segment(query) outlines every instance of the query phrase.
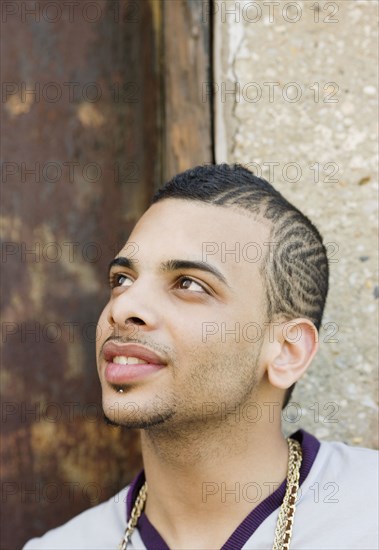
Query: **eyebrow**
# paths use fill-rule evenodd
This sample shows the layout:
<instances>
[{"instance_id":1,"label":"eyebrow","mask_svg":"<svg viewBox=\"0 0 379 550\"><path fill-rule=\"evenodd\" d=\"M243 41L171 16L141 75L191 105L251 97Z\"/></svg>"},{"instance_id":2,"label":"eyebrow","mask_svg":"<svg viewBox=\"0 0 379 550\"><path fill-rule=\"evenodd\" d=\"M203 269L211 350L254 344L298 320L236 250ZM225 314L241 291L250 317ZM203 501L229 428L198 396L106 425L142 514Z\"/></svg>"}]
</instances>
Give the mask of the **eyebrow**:
<instances>
[{"instance_id":1,"label":"eyebrow","mask_svg":"<svg viewBox=\"0 0 379 550\"><path fill-rule=\"evenodd\" d=\"M230 288L225 276L215 267L206 262L200 261L173 259L161 262L160 269L163 272L171 272L186 269L195 269L210 273L216 277L221 282L225 285ZM108 271L109 273L114 265L136 270L137 262L130 258L122 256L116 258L110 262Z\"/></svg>"}]
</instances>

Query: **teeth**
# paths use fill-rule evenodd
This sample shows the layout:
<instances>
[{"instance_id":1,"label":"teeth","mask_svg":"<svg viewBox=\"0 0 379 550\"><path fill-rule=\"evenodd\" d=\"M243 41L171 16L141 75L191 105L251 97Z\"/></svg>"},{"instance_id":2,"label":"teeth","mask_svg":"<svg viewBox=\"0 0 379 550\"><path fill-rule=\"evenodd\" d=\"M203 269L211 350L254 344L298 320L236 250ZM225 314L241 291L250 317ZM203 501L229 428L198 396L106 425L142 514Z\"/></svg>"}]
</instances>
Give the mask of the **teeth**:
<instances>
[{"instance_id":1,"label":"teeth","mask_svg":"<svg viewBox=\"0 0 379 550\"><path fill-rule=\"evenodd\" d=\"M129 364L147 364L147 361L142 360L142 359L130 356L126 357L127 356L115 356L112 361L113 363L118 364L124 365Z\"/></svg>"}]
</instances>

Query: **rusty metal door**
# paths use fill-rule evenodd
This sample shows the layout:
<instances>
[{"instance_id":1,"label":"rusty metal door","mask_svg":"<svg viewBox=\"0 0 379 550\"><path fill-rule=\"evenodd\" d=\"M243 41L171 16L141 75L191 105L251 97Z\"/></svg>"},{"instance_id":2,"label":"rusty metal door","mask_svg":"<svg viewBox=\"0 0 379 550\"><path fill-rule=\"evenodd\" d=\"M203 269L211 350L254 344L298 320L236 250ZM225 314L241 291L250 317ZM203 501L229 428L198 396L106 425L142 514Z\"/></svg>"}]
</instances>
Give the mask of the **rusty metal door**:
<instances>
[{"instance_id":1,"label":"rusty metal door","mask_svg":"<svg viewBox=\"0 0 379 550\"><path fill-rule=\"evenodd\" d=\"M95 356L95 324L108 295L105 268L126 240L133 225L148 204L154 189L167 177L194 164L212 161L212 127L211 104L202 102L202 86L210 80L210 30L209 3L193 0L102 0L77 2L16 0L1 2L2 51L1 208L2 248L2 365L1 384L2 406L2 518L1 549L19 548L26 540L64 522L86 508L110 497L130 480L141 466L138 434L105 425L102 416L100 386L97 379Z\"/></svg>"}]
</instances>

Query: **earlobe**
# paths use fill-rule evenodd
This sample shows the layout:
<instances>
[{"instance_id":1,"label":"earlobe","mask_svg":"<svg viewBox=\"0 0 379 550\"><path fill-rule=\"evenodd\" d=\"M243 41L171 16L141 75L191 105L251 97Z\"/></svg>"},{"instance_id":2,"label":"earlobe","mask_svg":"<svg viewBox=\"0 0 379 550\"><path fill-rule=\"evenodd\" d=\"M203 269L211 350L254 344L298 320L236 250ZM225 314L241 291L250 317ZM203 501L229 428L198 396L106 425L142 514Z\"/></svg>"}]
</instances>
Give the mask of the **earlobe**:
<instances>
[{"instance_id":1,"label":"earlobe","mask_svg":"<svg viewBox=\"0 0 379 550\"><path fill-rule=\"evenodd\" d=\"M314 324L307 319L299 318L281 324L277 329L276 335L279 346L279 350L268 366L268 377L271 384L277 388L286 389L299 380L310 364L318 348L318 333Z\"/></svg>"}]
</instances>

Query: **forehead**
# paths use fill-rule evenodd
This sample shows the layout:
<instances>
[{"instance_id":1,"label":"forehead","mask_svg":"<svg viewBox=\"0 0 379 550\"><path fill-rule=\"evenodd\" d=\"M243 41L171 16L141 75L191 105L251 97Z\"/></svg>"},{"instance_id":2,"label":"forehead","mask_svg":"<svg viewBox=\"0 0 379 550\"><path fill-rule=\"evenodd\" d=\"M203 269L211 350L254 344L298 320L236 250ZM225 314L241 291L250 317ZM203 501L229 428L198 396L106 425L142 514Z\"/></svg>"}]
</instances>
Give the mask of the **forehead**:
<instances>
[{"instance_id":1,"label":"forehead","mask_svg":"<svg viewBox=\"0 0 379 550\"><path fill-rule=\"evenodd\" d=\"M233 260L233 250L242 262L244 258L249 263L249 258L259 263L259 257L263 258L268 249L268 245L270 229L269 224L266 220L258 220L246 211L233 207L217 206L199 202L180 199L165 199L151 206L138 221L129 238L128 242L133 242L137 244L142 255L144 254L143 248L149 249L149 255L153 253L162 256L174 254L178 257L194 259L194 255L199 259L206 260L204 254L216 261Z\"/></svg>"}]
</instances>

